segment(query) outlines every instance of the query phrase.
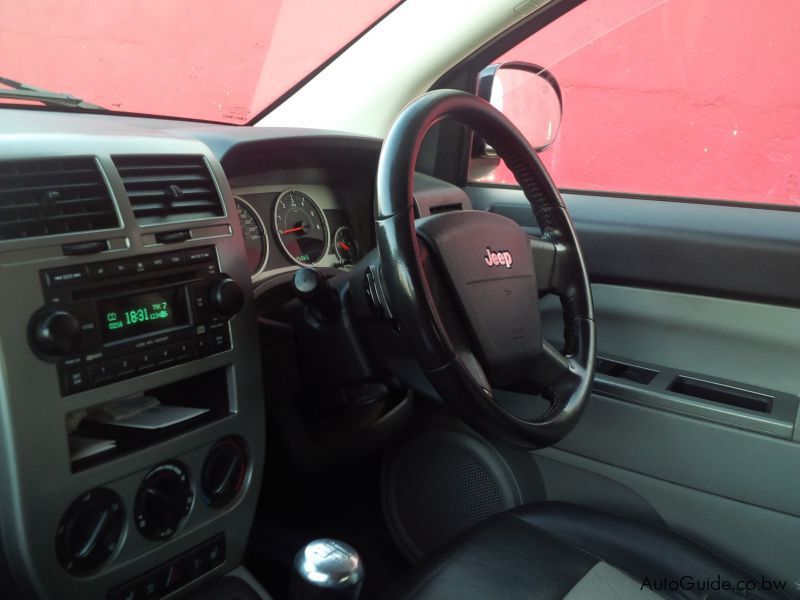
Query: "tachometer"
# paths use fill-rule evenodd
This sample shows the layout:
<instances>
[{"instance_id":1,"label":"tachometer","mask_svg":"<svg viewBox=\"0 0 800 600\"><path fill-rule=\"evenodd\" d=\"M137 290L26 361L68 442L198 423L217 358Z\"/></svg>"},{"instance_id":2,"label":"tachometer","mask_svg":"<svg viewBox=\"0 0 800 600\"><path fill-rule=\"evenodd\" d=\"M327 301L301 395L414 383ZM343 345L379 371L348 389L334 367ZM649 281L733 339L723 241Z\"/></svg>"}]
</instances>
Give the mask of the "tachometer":
<instances>
[{"instance_id":1,"label":"tachometer","mask_svg":"<svg viewBox=\"0 0 800 600\"><path fill-rule=\"evenodd\" d=\"M252 207L241 198L236 197L235 201L244 237L247 259L252 274L258 273L266 262L268 255L268 244L263 223L258 215Z\"/></svg>"},{"instance_id":2,"label":"tachometer","mask_svg":"<svg viewBox=\"0 0 800 600\"><path fill-rule=\"evenodd\" d=\"M274 209L274 225L278 239L285 252L292 260L301 265L308 266L313 265L321 261L327 253L329 236L327 222L323 213L307 194L294 190L288 190L280 195L276 201Z\"/></svg>"}]
</instances>

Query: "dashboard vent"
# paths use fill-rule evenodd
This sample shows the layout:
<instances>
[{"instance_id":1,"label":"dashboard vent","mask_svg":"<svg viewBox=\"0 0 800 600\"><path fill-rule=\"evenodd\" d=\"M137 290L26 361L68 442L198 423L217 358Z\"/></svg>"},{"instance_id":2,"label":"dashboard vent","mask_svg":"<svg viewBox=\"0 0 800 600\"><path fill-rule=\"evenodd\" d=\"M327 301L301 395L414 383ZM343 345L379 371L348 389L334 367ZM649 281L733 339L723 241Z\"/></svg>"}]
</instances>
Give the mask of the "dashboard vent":
<instances>
[{"instance_id":1,"label":"dashboard vent","mask_svg":"<svg viewBox=\"0 0 800 600\"><path fill-rule=\"evenodd\" d=\"M8 161L0 161L0 241L91 231L119 227L119 221L106 183L93 157L70 157Z\"/></svg>"},{"instance_id":2,"label":"dashboard vent","mask_svg":"<svg viewBox=\"0 0 800 600\"><path fill-rule=\"evenodd\" d=\"M153 156L138 156L112 156L124 184L134 215L139 223L148 225L205 218L224 215L222 200L204 158L198 155L180 156L167 155Z\"/></svg>"}]
</instances>

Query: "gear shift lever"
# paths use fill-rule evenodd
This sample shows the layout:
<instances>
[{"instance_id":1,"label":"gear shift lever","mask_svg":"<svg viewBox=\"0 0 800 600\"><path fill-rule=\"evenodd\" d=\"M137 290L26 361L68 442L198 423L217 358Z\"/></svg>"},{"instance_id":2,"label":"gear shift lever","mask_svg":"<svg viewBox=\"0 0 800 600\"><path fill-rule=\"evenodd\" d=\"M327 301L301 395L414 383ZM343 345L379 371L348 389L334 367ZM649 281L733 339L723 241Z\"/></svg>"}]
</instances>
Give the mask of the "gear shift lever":
<instances>
[{"instance_id":1,"label":"gear shift lever","mask_svg":"<svg viewBox=\"0 0 800 600\"><path fill-rule=\"evenodd\" d=\"M295 558L291 589L291 600L356 600L360 592L364 576L363 564L357 552L349 545L331 538L325 538L312 541L299 551Z\"/></svg>"}]
</instances>

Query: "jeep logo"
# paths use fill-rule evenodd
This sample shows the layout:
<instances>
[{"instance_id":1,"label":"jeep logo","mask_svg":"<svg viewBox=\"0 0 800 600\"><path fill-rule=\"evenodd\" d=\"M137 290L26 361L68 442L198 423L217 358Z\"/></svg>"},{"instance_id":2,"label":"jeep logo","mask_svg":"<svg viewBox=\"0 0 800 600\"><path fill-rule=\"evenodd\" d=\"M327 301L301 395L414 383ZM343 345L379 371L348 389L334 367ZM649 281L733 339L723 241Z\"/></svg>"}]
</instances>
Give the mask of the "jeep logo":
<instances>
[{"instance_id":1,"label":"jeep logo","mask_svg":"<svg viewBox=\"0 0 800 600\"><path fill-rule=\"evenodd\" d=\"M508 251L492 251L488 246L486 249L486 255L484 258L485 263L490 267L499 266L504 266L507 268L511 268L513 261L512 254Z\"/></svg>"}]
</instances>

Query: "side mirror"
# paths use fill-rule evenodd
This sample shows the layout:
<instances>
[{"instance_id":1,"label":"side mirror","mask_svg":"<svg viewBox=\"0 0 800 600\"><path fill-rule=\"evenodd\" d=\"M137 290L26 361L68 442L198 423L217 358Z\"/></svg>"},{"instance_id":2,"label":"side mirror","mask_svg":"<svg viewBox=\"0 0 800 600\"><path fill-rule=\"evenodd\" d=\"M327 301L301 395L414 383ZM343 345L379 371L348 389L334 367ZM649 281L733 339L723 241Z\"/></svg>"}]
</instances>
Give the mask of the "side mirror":
<instances>
[{"instance_id":1,"label":"side mirror","mask_svg":"<svg viewBox=\"0 0 800 600\"><path fill-rule=\"evenodd\" d=\"M543 151L554 142L560 126L563 108L561 91L558 82L552 74L544 68L534 64L523 62L509 62L488 66L479 73L478 95L492 104L514 123L537 152ZM483 142L483 148L476 146L473 153L477 156L491 157L494 152Z\"/></svg>"}]
</instances>

